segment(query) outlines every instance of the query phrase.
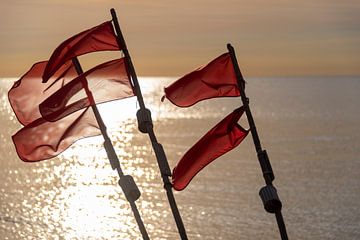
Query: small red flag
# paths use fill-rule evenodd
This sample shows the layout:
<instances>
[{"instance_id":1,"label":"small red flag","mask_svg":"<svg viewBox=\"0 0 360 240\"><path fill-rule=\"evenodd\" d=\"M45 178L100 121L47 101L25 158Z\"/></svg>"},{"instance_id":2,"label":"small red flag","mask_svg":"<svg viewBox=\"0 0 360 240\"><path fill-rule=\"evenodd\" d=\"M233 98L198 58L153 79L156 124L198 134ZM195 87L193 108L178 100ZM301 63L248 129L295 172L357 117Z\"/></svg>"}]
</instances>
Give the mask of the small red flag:
<instances>
[{"instance_id":1,"label":"small red flag","mask_svg":"<svg viewBox=\"0 0 360 240\"><path fill-rule=\"evenodd\" d=\"M48 81L49 78L64 64L68 61L77 56L92 52L100 51L113 50L119 50L119 48L111 21L107 21L97 26L82 32L68 39L59 45L55 50L49 60L42 77L44 82Z\"/></svg>"},{"instance_id":2,"label":"small red flag","mask_svg":"<svg viewBox=\"0 0 360 240\"><path fill-rule=\"evenodd\" d=\"M237 79L229 53L225 53L220 56L209 63L205 66L198 69L186 75L165 88L165 95L162 100L163 101L165 97L171 101L174 104L180 107L189 107L202 100L218 97L232 97L241 96L238 88Z\"/></svg>"},{"instance_id":3,"label":"small red flag","mask_svg":"<svg viewBox=\"0 0 360 240\"><path fill-rule=\"evenodd\" d=\"M243 128L237 123L244 111L243 106L235 110L203 136L192 148L187 151L173 170L172 179L173 188L179 191L184 189L198 172L207 165L214 160L239 145L249 132Z\"/></svg>"},{"instance_id":4,"label":"small red flag","mask_svg":"<svg viewBox=\"0 0 360 240\"><path fill-rule=\"evenodd\" d=\"M40 104L39 107L42 117L49 121L56 121L74 112L91 105L83 86L84 82L88 85L89 90L91 91L96 103L97 104L129 97L134 96L132 86L128 78L127 72L125 67L124 58L121 58L106 62L95 67L87 71L65 85L61 87L54 93Z\"/></svg>"}]
</instances>

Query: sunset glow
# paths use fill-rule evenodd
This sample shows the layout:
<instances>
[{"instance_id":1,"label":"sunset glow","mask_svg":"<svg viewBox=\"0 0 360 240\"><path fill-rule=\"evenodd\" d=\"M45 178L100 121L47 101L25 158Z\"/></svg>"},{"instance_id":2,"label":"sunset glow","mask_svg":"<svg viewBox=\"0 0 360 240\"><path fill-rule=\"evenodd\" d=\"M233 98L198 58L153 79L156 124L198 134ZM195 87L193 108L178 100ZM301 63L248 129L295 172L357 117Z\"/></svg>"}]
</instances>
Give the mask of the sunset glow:
<instances>
[{"instance_id":1,"label":"sunset glow","mask_svg":"<svg viewBox=\"0 0 360 240\"><path fill-rule=\"evenodd\" d=\"M235 0L216 1L210 0L188 1L169 1L161 0L149 1L72 1L18 0L10 1L6 0L0 2L0 50L1 54L0 65L0 77L16 77L22 75L34 62L47 59L55 47L68 37L111 18L108 10L113 6L117 11L124 34L139 76L180 76L226 51L226 43L231 42L237 50L239 61L246 76L358 75L360 71L360 31L358 25L360 21L360 2L355 0L343 1L328 0L295 2L290 0L274 1L263 0L255 1Z\"/></svg>"}]
</instances>

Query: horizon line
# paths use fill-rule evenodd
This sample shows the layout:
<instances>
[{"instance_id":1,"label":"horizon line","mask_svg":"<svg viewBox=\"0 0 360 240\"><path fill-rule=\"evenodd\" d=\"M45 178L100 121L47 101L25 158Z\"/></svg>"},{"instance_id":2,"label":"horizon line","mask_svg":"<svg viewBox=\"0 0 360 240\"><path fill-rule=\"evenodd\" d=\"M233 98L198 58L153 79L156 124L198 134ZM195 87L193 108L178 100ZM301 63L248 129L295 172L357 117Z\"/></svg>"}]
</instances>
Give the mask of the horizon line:
<instances>
[{"instance_id":1,"label":"horizon line","mask_svg":"<svg viewBox=\"0 0 360 240\"><path fill-rule=\"evenodd\" d=\"M340 74L336 75L316 74L303 74L305 75L300 74L298 75L270 75L248 76L243 78L249 78L253 79L260 78L313 78L320 77L324 78L327 77L331 78L340 77L346 77L353 78L360 77L360 74ZM142 78L164 78L162 79L169 78L180 78L184 76L185 74L180 76L172 75L174 76L162 75L140 75L137 77ZM20 79L23 75L19 76L0 76L0 79Z\"/></svg>"}]
</instances>

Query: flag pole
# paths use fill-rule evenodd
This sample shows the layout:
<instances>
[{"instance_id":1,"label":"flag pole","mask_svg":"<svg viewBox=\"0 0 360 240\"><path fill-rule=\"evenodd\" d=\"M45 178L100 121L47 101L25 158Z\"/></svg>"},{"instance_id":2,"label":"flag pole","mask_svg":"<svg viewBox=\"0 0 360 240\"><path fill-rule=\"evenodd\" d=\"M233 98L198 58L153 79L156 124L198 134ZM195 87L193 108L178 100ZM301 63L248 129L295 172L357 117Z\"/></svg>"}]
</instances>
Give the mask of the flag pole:
<instances>
[{"instance_id":1,"label":"flag pole","mask_svg":"<svg viewBox=\"0 0 360 240\"><path fill-rule=\"evenodd\" d=\"M276 218L280 234L282 240L288 240L285 223L281 212L282 204L278 196L276 188L274 187L272 183L275 178L272 169L266 150L262 149L260 141L255 124L252 114L250 110L249 102L249 98L246 97L245 90L245 83L238 64L234 48L230 44L226 44L229 51L238 83L241 99L246 113L257 155L263 174L265 180L266 186L262 188L259 193L264 205L265 210L270 213L275 213Z\"/></svg>"},{"instance_id":2,"label":"flag pole","mask_svg":"<svg viewBox=\"0 0 360 240\"><path fill-rule=\"evenodd\" d=\"M106 130L106 127L100 114L91 91L89 89L87 80L84 76L81 81L93 111L98 124L102 135L104 139L104 147L105 149L112 168L114 170L116 169L120 178L118 182L124 193L126 198L130 204L132 210L140 231L144 240L148 240L150 239L148 235L144 224L142 220L139 212L135 202L139 198L141 194L132 176L130 175L124 175L120 165L120 162ZM82 75L83 71L79 61L75 56L72 61L78 75Z\"/></svg>"},{"instance_id":3,"label":"flag pole","mask_svg":"<svg viewBox=\"0 0 360 240\"><path fill-rule=\"evenodd\" d=\"M176 224L179 234L182 240L188 240L186 232L180 213L178 209L172 189L172 185L169 179L171 173L169 165L162 145L157 141L156 136L153 130L153 125L150 110L146 108L144 102L134 66L133 66L129 52L126 46L126 43L121 31L120 27L115 10L113 8L110 10L112 18L117 36L117 40L120 48L123 52L125 57L125 61L128 74L130 75L140 108L137 113L138 127L140 132L148 134L152 144L156 157L156 158L167 195L168 199Z\"/></svg>"}]
</instances>

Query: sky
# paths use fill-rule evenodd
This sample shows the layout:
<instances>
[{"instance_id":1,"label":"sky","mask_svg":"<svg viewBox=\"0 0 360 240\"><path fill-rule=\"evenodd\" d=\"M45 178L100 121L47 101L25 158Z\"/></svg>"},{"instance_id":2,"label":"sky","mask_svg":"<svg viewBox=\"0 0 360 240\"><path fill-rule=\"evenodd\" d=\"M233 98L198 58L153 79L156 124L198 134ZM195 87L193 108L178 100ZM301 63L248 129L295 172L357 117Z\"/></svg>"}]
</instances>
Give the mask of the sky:
<instances>
[{"instance_id":1,"label":"sky","mask_svg":"<svg viewBox=\"0 0 360 240\"><path fill-rule=\"evenodd\" d=\"M137 0L6 0L0 0L0 77L18 77L25 73L33 63L48 59L52 52L60 43L73 35L110 19L109 8L115 8L129 50L138 75L143 76L181 76L210 61L226 51L226 44L230 43L234 46L243 75L251 77L274 76L335 76L360 75L360 0L304 0L300 1L288 0L224 0L220 1L210 0Z\"/></svg>"}]
</instances>

